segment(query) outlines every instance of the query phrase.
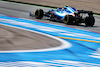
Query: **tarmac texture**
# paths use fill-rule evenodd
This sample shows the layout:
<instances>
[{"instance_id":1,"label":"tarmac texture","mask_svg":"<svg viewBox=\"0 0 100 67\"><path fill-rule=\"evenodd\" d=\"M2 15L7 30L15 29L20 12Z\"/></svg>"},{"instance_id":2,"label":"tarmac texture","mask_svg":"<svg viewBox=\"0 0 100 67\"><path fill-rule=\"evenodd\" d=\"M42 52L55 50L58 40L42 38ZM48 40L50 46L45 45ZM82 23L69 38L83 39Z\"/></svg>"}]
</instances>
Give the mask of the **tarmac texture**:
<instances>
[{"instance_id":1,"label":"tarmac texture","mask_svg":"<svg viewBox=\"0 0 100 67\"><path fill-rule=\"evenodd\" d=\"M100 6L100 0L8 0L11 1L15 1L22 2L29 3L33 4L31 3L36 4L44 5L58 7L62 7L66 6L75 7L77 9L82 10L86 10L93 11L95 13L99 13L100 15L100 8L99 10Z\"/></svg>"},{"instance_id":2,"label":"tarmac texture","mask_svg":"<svg viewBox=\"0 0 100 67\"><path fill-rule=\"evenodd\" d=\"M37 33L28 31L15 28L2 25L0 25L0 51L4 51L19 50L28 50L41 49L50 48L54 47L59 46L61 45L61 41L60 43L59 41L47 36L38 34Z\"/></svg>"},{"instance_id":3,"label":"tarmac texture","mask_svg":"<svg viewBox=\"0 0 100 67\"><path fill-rule=\"evenodd\" d=\"M60 45L62 44L58 41L54 39L43 35L37 34L33 32L31 32L24 30L14 28L2 25L0 25L0 51L11 50L26 50L41 49L55 47ZM78 9L93 10L94 12L98 12L99 13L100 11L99 6L100 8L99 2L100 4L100 0L89 0L91 1L85 0L60 0L62 1L56 0L9 0L12 1L17 1L31 3L45 5L58 7L62 7L66 5L77 8Z\"/></svg>"}]
</instances>

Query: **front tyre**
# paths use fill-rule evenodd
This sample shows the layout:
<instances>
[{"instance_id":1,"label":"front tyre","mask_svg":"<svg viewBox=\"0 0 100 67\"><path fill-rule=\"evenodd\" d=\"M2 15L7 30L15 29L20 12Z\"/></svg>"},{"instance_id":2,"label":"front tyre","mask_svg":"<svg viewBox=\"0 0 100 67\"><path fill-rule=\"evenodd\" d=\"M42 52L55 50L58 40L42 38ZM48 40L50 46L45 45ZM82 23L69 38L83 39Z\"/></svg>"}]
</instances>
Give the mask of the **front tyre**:
<instances>
[{"instance_id":1,"label":"front tyre","mask_svg":"<svg viewBox=\"0 0 100 67\"><path fill-rule=\"evenodd\" d=\"M63 20L65 24L72 25L73 23L74 17L70 15L66 15Z\"/></svg>"},{"instance_id":2,"label":"front tyre","mask_svg":"<svg viewBox=\"0 0 100 67\"><path fill-rule=\"evenodd\" d=\"M93 15L89 15L91 16L85 18L85 25L88 26L93 26L95 23L95 17L94 19Z\"/></svg>"},{"instance_id":3,"label":"front tyre","mask_svg":"<svg viewBox=\"0 0 100 67\"><path fill-rule=\"evenodd\" d=\"M41 9L37 9L35 12L35 18L40 19L42 19L44 14L44 11Z\"/></svg>"}]
</instances>

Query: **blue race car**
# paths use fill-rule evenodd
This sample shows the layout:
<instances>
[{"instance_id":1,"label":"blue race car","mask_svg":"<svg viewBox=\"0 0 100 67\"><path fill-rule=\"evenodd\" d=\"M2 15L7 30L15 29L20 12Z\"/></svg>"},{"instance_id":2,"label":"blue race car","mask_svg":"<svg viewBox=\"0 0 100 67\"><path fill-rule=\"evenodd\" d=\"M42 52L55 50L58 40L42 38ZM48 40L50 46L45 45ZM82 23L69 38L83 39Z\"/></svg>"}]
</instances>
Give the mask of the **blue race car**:
<instances>
[{"instance_id":1,"label":"blue race car","mask_svg":"<svg viewBox=\"0 0 100 67\"><path fill-rule=\"evenodd\" d=\"M30 12L30 16L35 16L35 18L40 19L42 19L44 16L47 17L52 21L59 21L69 25L73 24L78 25L82 23L85 23L85 26L93 26L95 23L95 19L93 15L93 12L92 11L78 10L74 9L76 8L70 7L65 6L64 8L58 8L55 10L50 10L47 12L45 12L41 9L37 9L35 12L35 14L31 13Z\"/></svg>"}]
</instances>

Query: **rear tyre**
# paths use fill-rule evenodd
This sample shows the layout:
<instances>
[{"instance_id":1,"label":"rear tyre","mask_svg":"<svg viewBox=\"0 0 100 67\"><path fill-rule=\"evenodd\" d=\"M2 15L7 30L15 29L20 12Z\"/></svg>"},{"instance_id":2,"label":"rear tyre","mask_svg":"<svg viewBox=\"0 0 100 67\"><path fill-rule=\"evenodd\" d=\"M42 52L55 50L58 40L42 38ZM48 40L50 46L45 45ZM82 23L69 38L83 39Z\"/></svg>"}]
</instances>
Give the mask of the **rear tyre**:
<instances>
[{"instance_id":1,"label":"rear tyre","mask_svg":"<svg viewBox=\"0 0 100 67\"><path fill-rule=\"evenodd\" d=\"M93 15L89 15L91 16L85 18L85 26L93 26L95 23L95 17L94 19Z\"/></svg>"},{"instance_id":2,"label":"rear tyre","mask_svg":"<svg viewBox=\"0 0 100 67\"><path fill-rule=\"evenodd\" d=\"M65 24L72 25L73 23L74 17L70 15L66 15L63 20Z\"/></svg>"},{"instance_id":3,"label":"rear tyre","mask_svg":"<svg viewBox=\"0 0 100 67\"><path fill-rule=\"evenodd\" d=\"M44 11L41 9L38 10L38 8L35 12L35 18L40 19L42 19L44 14Z\"/></svg>"}]
</instances>

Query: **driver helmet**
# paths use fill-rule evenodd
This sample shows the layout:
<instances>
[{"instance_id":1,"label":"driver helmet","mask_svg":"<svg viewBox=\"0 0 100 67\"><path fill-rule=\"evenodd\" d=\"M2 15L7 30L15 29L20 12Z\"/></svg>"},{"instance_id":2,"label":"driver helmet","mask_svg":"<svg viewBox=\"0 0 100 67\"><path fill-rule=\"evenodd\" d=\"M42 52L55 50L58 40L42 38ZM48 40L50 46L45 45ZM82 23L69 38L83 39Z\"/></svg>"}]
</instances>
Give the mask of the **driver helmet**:
<instances>
[{"instance_id":1,"label":"driver helmet","mask_svg":"<svg viewBox=\"0 0 100 67\"><path fill-rule=\"evenodd\" d=\"M69 6L66 6L62 9L66 11L67 11L67 7Z\"/></svg>"}]
</instances>

